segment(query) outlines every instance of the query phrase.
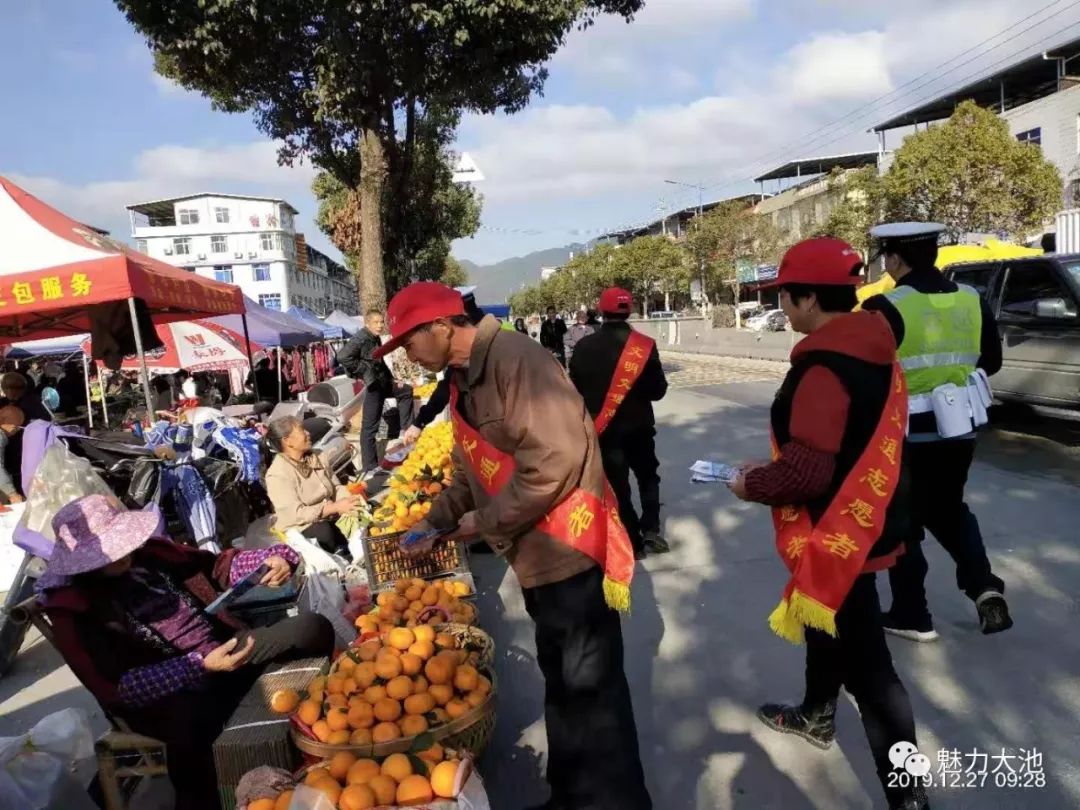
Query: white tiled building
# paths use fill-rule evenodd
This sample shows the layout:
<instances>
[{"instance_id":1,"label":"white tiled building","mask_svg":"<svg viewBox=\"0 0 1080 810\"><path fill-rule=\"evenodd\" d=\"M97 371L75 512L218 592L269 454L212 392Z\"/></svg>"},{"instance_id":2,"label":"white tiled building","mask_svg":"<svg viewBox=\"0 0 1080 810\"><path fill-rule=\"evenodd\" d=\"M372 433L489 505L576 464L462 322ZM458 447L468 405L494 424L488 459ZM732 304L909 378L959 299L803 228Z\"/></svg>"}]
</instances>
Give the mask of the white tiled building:
<instances>
[{"instance_id":1,"label":"white tiled building","mask_svg":"<svg viewBox=\"0 0 1080 810\"><path fill-rule=\"evenodd\" d=\"M135 250L206 277L238 285L248 297L271 309L286 310L292 306L302 306L324 317L336 308L353 315L359 310L355 278L341 265L305 243L303 235L295 231L296 209L282 199L206 193L130 205L128 209Z\"/></svg>"}]
</instances>

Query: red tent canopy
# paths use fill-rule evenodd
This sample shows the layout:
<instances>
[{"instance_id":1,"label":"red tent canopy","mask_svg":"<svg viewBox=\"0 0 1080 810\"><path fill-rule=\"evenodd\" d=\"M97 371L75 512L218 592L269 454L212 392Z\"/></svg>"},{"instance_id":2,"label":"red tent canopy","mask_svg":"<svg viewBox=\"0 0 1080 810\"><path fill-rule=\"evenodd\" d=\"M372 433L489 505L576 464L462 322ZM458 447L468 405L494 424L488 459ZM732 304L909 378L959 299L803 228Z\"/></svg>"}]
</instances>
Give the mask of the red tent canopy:
<instances>
[{"instance_id":1,"label":"red tent canopy","mask_svg":"<svg viewBox=\"0 0 1080 810\"><path fill-rule=\"evenodd\" d=\"M243 295L238 287L206 279L141 254L116 241L74 221L0 176L0 344L90 332L91 328L88 306L137 298L145 302L153 322L160 324L244 312Z\"/></svg>"},{"instance_id":2,"label":"red tent canopy","mask_svg":"<svg viewBox=\"0 0 1080 810\"><path fill-rule=\"evenodd\" d=\"M163 344L161 348L147 352L145 359L149 369L173 371L183 369L193 372L248 367L249 363L243 335L209 321L176 322L156 326L156 331ZM134 356L126 356L120 368L135 370L141 368L141 359ZM84 354L91 357L91 340L87 338L81 343ZM253 352L265 350L252 341L250 345Z\"/></svg>"}]
</instances>

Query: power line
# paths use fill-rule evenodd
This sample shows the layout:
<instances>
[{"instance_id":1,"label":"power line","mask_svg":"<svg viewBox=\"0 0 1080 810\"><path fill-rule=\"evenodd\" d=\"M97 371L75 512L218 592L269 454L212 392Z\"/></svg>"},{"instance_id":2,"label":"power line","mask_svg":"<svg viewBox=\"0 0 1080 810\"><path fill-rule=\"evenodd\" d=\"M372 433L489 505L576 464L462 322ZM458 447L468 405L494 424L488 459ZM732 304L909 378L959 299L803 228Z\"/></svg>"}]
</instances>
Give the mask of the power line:
<instances>
[{"instance_id":1,"label":"power line","mask_svg":"<svg viewBox=\"0 0 1080 810\"><path fill-rule=\"evenodd\" d=\"M825 134L852 118L861 118L887 98L886 107L890 106L983 57L1065 12L1080 5L1080 0L1076 0L982 52L938 74L938 70L975 51L1018 26L1040 15L1064 0L1055 0L1004 29L876 99L861 105L833 122L824 125L783 146L773 150L750 163L753 168L749 176L741 176L735 180L733 174L726 175L716 183L707 185L706 189L726 188L752 178L761 166L776 163L780 156L788 156L792 148L797 148L801 151L831 144L858 131L858 127L846 130L835 137L822 141L821 136L813 137L819 133ZM960 84L984 74L991 69L1014 59L1022 53L1032 51L1036 46L1060 37L1064 32L1060 29L1031 45L1011 52L1003 58L982 67L956 82ZM924 103L940 93L936 91L921 99L915 106ZM1074 23L1064 30L1077 27L1080 23ZM927 81L916 84L929 76L934 76ZM909 101L906 106L912 106Z\"/></svg>"}]
</instances>

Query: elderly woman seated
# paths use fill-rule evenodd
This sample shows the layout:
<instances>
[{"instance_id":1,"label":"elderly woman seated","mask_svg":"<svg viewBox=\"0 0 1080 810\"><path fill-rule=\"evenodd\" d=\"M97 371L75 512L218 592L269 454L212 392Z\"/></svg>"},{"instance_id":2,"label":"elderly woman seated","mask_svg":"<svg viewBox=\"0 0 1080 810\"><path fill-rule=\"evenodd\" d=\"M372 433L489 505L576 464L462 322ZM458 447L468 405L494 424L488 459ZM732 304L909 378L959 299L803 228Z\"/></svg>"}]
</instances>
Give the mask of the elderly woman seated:
<instances>
[{"instance_id":1,"label":"elderly woman seated","mask_svg":"<svg viewBox=\"0 0 1080 810\"><path fill-rule=\"evenodd\" d=\"M360 500L337 482L332 471L324 466L319 455L311 452L311 439L301 420L295 417L283 417L270 422L267 439L276 455L266 474L266 489L275 513L275 528L281 531L295 529L316 542L326 551L348 555L346 539L336 525L337 518L352 511Z\"/></svg>"},{"instance_id":2,"label":"elderly woman seated","mask_svg":"<svg viewBox=\"0 0 1080 810\"><path fill-rule=\"evenodd\" d=\"M62 508L52 520L57 544L38 587L43 608L53 627L56 645L73 672L106 710L125 720L135 730L166 743L169 774L177 794L177 810L219 808L211 744L260 674L260 665L272 661L331 655L335 636L330 622L317 614L305 614L251 631L226 611L209 614L204 610L223 590L266 565L263 585L285 584L300 560L288 546L213 555L159 538L157 513L124 510L112 496L88 495Z\"/></svg>"}]
</instances>

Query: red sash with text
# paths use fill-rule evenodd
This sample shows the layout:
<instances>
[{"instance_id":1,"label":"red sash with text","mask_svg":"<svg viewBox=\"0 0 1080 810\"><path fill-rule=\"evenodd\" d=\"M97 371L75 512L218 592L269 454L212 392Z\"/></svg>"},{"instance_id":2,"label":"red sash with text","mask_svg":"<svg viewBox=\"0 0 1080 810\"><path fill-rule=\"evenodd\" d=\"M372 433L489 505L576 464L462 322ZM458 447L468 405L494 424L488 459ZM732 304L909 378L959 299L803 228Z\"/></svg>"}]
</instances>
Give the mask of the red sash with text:
<instances>
[{"instance_id":1,"label":"red sash with text","mask_svg":"<svg viewBox=\"0 0 1080 810\"><path fill-rule=\"evenodd\" d=\"M813 524L806 506L786 506L772 509L777 551L791 573L781 602L769 617L770 627L780 636L794 643L803 642L805 627L812 627L836 637L835 616L864 567L868 554L883 532L886 511L897 487L908 414L906 381L898 363L894 363L889 396L873 436L818 522ZM773 440L773 454L779 453Z\"/></svg>"},{"instance_id":2,"label":"red sash with text","mask_svg":"<svg viewBox=\"0 0 1080 810\"><path fill-rule=\"evenodd\" d=\"M631 330L626 344L618 360L613 377L601 409L595 420L595 427L598 435L603 433L610 423L626 396L640 376L655 345L653 340L637 331Z\"/></svg>"},{"instance_id":3,"label":"red sash with text","mask_svg":"<svg viewBox=\"0 0 1080 810\"><path fill-rule=\"evenodd\" d=\"M635 563L632 546L628 534L619 517L617 502L606 480L603 499L580 488L576 489L536 524L535 529L549 535L593 559L604 571L604 596L609 607L624 612L629 610L631 581ZM515 464L512 456L495 448L461 417L458 408L458 390L451 386L451 416L455 439L473 476L489 496L494 497L505 487L515 472Z\"/></svg>"}]
</instances>

